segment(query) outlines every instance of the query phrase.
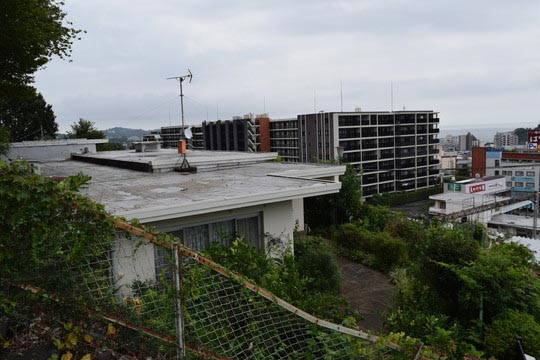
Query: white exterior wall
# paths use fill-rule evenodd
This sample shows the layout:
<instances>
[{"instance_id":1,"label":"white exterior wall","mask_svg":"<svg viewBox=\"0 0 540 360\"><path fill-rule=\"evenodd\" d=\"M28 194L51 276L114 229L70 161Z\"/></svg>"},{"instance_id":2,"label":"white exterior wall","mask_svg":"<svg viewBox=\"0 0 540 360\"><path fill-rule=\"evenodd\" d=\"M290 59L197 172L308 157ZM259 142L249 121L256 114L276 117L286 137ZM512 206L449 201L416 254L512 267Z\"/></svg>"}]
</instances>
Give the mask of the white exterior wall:
<instances>
[{"instance_id":1,"label":"white exterior wall","mask_svg":"<svg viewBox=\"0 0 540 360\"><path fill-rule=\"evenodd\" d=\"M263 221L263 225L265 237L265 249L270 251L270 256L274 252L271 245L268 242L269 240L266 234L274 237L279 237L283 242L283 249L274 249L277 250L282 250L289 248L294 252L293 235L295 223L293 213L293 205L292 200L278 203L264 205Z\"/></svg>"},{"instance_id":2,"label":"white exterior wall","mask_svg":"<svg viewBox=\"0 0 540 360\"><path fill-rule=\"evenodd\" d=\"M112 257L114 286L117 290L116 294L121 299L127 296L132 296L132 290L130 286L136 279L143 282L148 281L154 282L156 278L155 269L154 245L146 240L141 240L134 237L129 239L118 237ZM138 246L138 241L145 241L142 245Z\"/></svg>"},{"instance_id":3,"label":"white exterior wall","mask_svg":"<svg viewBox=\"0 0 540 360\"><path fill-rule=\"evenodd\" d=\"M69 140L28 141L10 144L8 158L13 159L36 160L40 161L45 160L65 160L70 158L72 153L76 153L80 154L85 152L92 153L96 153L96 143L107 143L109 139L67 139Z\"/></svg>"},{"instance_id":4,"label":"white exterior wall","mask_svg":"<svg viewBox=\"0 0 540 360\"><path fill-rule=\"evenodd\" d=\"M298 231L303 231L305 230L304 209L304 199L302 198L300 199L296 199L292 200L292 204L293 218Z\"/></svg>"}]
</instances>

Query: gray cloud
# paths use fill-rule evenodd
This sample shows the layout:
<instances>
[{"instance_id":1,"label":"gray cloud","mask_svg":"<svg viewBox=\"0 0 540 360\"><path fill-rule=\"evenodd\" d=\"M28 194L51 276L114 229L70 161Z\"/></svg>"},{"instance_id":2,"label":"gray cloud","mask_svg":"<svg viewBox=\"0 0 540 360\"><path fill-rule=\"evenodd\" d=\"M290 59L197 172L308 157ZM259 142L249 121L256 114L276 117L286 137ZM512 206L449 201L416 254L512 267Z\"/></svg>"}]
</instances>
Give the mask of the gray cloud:
<instances>
[{"instance_id":1,"label":"gray cloud","mask_svg":"<svg viewBox=\"0 0 540 360\"><path fill-rule=\"evenodd\" d=\"M66 130L80 116L96 121L100 128L119 126L157 128L179 118L177 84L164 78L182 74L190 67L195 75L193 83L186 86L186 114L190 123L216 118L218 106L221 119L249 112L260 113L265 109L274 117L292 116L314 110L314 90L317 94L317 108L329 111L340 110L339 83L343 81L345 111L358 106L374 110L388 110L390 81L395 81L395 106L439 110L444 124L505 123L511 114L530 114L540 92L540 26L537 21L540 3L532 0L504 1L422 1L418 0L310 1L182 1L164 0L156 2L117 0L113 2L99 0L90 2L69 2L66 6L69 19L88 32L74 47L73 63L55 60L37 75L36 85L56 111L61 130Z\"/></svg>"}]
</instances>

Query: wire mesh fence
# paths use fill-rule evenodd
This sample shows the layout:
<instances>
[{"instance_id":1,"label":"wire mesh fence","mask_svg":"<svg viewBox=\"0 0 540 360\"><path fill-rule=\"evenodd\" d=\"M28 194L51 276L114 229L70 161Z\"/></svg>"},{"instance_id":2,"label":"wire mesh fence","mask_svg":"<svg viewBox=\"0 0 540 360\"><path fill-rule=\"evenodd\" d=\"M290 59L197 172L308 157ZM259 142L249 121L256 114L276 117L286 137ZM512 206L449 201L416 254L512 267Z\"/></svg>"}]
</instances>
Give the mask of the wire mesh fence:
<instances>
[{"instance_id":1,"label":"wire mesh fence","mask_svg":"<svg viewBox=\"0 0 540 360\"><path fill-rule=\"evenodd\" d=\"M398 347L368 334L324 321L302 311L193 251L177 243L163 242L155 236L120 221L116 221L117 232L115 237L97 237L91 251L77 243L77 239L72 237L62 243L50 257L44 256L42 264L32 272L36 275L19 283L20 287L43 294L61 304L71 305L96 318L117 324L128 330L130 335L124 338L124 348L135 346L149 348L160 357L235 359L387 359Z\"/></svg>"}]
</instances>

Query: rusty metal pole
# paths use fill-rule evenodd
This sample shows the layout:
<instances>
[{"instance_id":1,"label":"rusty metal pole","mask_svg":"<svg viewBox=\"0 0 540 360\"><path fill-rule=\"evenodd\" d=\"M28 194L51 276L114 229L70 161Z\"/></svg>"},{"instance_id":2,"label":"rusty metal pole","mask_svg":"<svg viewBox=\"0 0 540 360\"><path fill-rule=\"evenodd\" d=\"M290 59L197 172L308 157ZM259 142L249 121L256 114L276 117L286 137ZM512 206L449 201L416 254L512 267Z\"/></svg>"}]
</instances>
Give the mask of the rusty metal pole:
<instances>
[{"instance_id":1,"label":"rusty metal pole","mask_svg":"<svg viewBox=\"0 0 540 360\"><path fill-rule=\"evenodd\" d=\"M184 326L182 306L182 259L182 255L180 246L178 246L178 243L174 243L172 249L175 264L174 265L174 279L175 301L176 308L175 315L177 346L177 358L181 360L185 358L184 330Z\"/></svg>"}]
</instances>

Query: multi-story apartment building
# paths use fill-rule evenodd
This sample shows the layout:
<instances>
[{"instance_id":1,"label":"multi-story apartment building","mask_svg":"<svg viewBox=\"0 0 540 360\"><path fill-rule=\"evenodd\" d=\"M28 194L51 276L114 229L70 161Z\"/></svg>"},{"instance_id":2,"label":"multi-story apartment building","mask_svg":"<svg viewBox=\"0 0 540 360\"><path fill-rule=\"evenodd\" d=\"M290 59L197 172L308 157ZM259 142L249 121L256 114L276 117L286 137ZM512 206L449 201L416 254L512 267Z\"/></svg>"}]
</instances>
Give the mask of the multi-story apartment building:
<instances>
[{"instance_id":1,"label":"multi-story apartment building","mask_svg":"<svg viewBox=\"0 0 540 360\"><path fill-rule=\"evenodd\" d=\"M323 112L298 116L299 158L302 162L334 161L339 160L351 164L361 176L363 195L368 196L379 193L422 189L437 184L439 171L438 148L439 141L438 136L438 113L431 111L398 111L394 112ZM343 152L340 160L339 154Z\"/></svg>"},{"instance_id":2,"label":"multi-story apartment building","mask_svg":"<svg viewBox=\"0 0 540 360\"><path fill-rule=\"evenodd\" d=\"M207 150L238 151L257 152L270 152L269 121L267 114L255 116L249 114L242 117L235 117L231 120L206 122L202 123L203 144L203 148Z\"/></svg>"},{"instance_id":3,"label":"multi-story apartment building","mask_svg":"<svg viewBox=\"0 0 540 360\"><path fill-rule=\"evenodd\" d=\"M510 132L497 132L494 136L494 145L496 148L509 147L514 147L518 145L518 136L512 131L508 131Z\"/></svg>"},{"instance_id":4,"label":"multi-story apartment building","mask_svg":"<svg viewBox=\"0 0 540 360\"><path fill-rule=\"evenodd\" d=\"M301 159L299 157L298 128L298 118L287 118L283 119L270 119L270 150L273 152L277 152L282 159L287 162L297 162Z\"/></svg>"}]
</instances>

